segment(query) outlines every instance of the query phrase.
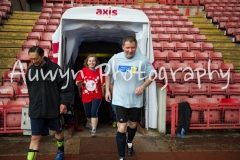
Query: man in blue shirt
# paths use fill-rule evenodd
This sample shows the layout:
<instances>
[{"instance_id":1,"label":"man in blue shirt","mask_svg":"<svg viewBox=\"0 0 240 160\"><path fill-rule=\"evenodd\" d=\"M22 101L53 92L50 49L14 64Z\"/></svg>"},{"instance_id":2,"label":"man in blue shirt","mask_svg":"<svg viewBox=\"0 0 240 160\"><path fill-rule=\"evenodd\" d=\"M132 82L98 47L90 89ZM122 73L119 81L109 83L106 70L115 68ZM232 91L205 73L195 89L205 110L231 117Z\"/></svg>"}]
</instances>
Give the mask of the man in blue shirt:
<instances>
[{"instance_id":1,"label":"man in blue shirt","mask_svg":"<svg viewBox=\"0 0 240 160\"><path fill-rule=\"evenodd\" d=\"M137 128L137 124L139 120L141 112L141 108L143 105L143 93L145 88L151 84L152 80L152 76L154 75L155 71L152 65L149 61L146 56L140 53L136 52L137 46L137 42L135 37L130 36L123 38L123 44L122 46L123 52L116 54L109 60L108 64L105 69L106 79L106 92L105 97L108 102L112 99L112 104L116 106L116 111L118 126L118 131L116 137L116 139L120 160L125 160L125 146L127 142L127 154L132 157L133 151L133 146L132 141L135 135ZM111 77L114 81L113 94L113 98L111 95L110 91ZM128 138L126 138L126 132L128 132Z\"/></svg>"}]
</instances>

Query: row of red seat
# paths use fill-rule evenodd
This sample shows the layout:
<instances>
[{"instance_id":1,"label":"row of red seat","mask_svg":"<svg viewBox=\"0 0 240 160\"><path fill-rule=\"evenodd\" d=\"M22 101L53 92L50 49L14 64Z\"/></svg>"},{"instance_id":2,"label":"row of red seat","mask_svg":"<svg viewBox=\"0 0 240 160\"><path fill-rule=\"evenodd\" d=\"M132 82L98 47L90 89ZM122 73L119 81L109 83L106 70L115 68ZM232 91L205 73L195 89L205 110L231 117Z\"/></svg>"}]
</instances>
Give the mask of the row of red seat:
<instances>
[{"instance_id":1,"label":"row of red seat","mask_svg":"<svg viewBox=\"0 0 240 160\"><path fill-rule=\"evenodd\" d=\"M149 16L152 15L161 16L165 15L166 16L183 16L183 13L180 11L170 11L156 10L143 10L144 13Z\"/></svg>"},{"instance_id":2,"label":"row of red seat","mask_svg":"<svg viewBox=\"0 0 240 160\"><path fill-rule=\"evenodd\" d=\"M225 7L227 6L223 7L205 7L205 11L208 12L239 12L240 10L240 4L238 8L238 6L230 7Z\"/></svg>"},{"instance_id":3,"label":"row of red seat","mask_svg":"<svg viewBox=\"0 0 240 160\"><path fill-rule=\"evenodd\" d=\"M184 43L178 42L154 42L153 40L153 48L154 50L158 50L165 51L165 50L178 51L182 50L187 51L192 51L196 50L204 52L205 51L214 51L214 47L212 43L196 42L198 43L188 42L182 42Z\"/></svg>"},{"instance_id":4,"label":"row of red seat","mask_svg":"<svg viewBox=\"0 0 240 160\"><path fill-rule=\"evenodd\" d=\"M155 62L162 63L171 63L172 61L176 61L179 63L196 63L196 62L204 64L208 63L209 59L211 63L216 63L220 66L223 61L223 58L221 52L210 52L212 53L204 52L199 52L195 51L191 52L181 51L176 52L166 51L162 52L158 50L154 50L154 58ZM182 67L184 67L183 65Z\"/></svg>"},{"instance_id":5,"label":"row of red seat","mask_svg":"<svg viewBox=\"0 0 240 160\"><path fill-rule=\"evenodd\" d=\"M158 20L161 21L188 21L188 20L187 16L175 15L177 14L173 15L168 15L170 16L162 14L158 15L154 14L151 15L147 14L148 18L152 21ZM155 19L156 20L151 20L151 19Z\"/></svg>"},{"instance_id":6,"label":"row of red seat","mask_svg":"<svg viewBox=\"0 0 240 160\"><path fill-rule=\"evenodd\" d=\"M43 49L47 49L51 50L52 46L52 42L51 44L52 41L45 41L39 40L41 41L35 40L28 40L24 41L24 42L22 46L22 50L27 49L29 49L33 46L39 46L43 48Z\"/></svg>"},{"instance_id":7,"label":"row of red seat","mask_svg":"<svg viewBox=\"0 0 240 160\"><path fill-rule=\"evenodd\" d=\"M206 40L207 40L205 35L193 34L164 34L160 33L158 34L152 34L152 40L155 41L159 41L163 42L161 41L174 42L196 42L194 43L199 42L206 42Z\"/></svg>"},{"instance_id":8,"label":"row of red seat","mask_svg":"<svg viewBox=\"0 0 240 160\"><path fill-rule=\"evenodd\" d=\"M58 27L58 25L33 25L32 32L55 32Z\"/></svg>"},{"instance_id":9,"label":"row of red seat","mask_svg":"<svg viewBox=\"0 0 240 160\"><path fill-rule=\"evenodd\" d=\"M124 3L120 3L117 7L121 7L130 8L141 10L154 10L171 11L179 11L178 6L173 6L157 5L146 4L138 5L134 4L132 5L124 5ZM56 3L46 3L44 6L44 8L59 8L65 10L63 9L68 9L74 7L79 7L90 6L94 6L99 5L99 4L92 2L94 4L86 3L75 3L74 5L70 4ZM114 0L110 1L106 0L101 1L104 2L112 2L109 4L113 4L116 5ZM101 3L101 5L105 5L107 3Z\"/></svg>"},{"instance_id":10,"label":"row of red seat","mask_svg":"<svg viewBox=\"0 0 240 160\"><path fill-rule=\"evenodd\" d=\"M190 28L184 27L158 27L152 26L151 29L151 33L154 34L158 33L167 34L200 34L200 32L199 28L192 28L188 27ZM154 25L153 22L152 25Z\"/></svg>"},{"instance_id":11,"label":"row of red seat","mask_svg":"<svg viewBox=\"0 0 240 160\"><path fill-rule=\"evenodd\" d=\"M168 93L168 97L183 98L191 98L189 97L196 98L205 98L210 97L214 98L214 97L220 100L222 98L232 97L232 98L237 96L240 97L240 89L239 84L229 84L227 88L223 88L228 84L224 83L217 83L219 84L208 83L202 82L200 85L200 89L198 85L199 84L192 84L186 83L182 84L174 83L169 83L168 85L170 86L170 90Z\"/></svg>"},{"instance_id":12,"label":"row of red seat","mask_svg":"<svg viewBox=\"0 0 240 160\"><path fill-rule=\"evenodd\" d=\"M191 104L204 103L208 103L206 104L211 103L239 103L239 100L235 98L224 98L220 99L220 102L219 99L215 98L205 98L207 97L201 98L196 98L198 97L192 98L173 98L167 97L167 108L171 108L172 106L172 104L178 104L178 103L186 101L190 103Z\"/></svg>"},{"instance_id":13,"label":"row of red seat","mask_svg":"<svg viewBox=\"0 0 240 160\"><path fill-rule=\"evenodd\" d=\"M191 85L194 84L199 84L197 83L203 84L207 83L207 86L209 83L213 84L217 84L222 83L226 85L227 83L231 84L235 84L239 85L240 81L239 78L239 74L237 75L234 74L236 73L231 73L230 71L230 76L228 80L228 76L224 77L223 77L215 72L211 74L211 80L209 77L210 74L206 73L207 74L200 73L198 76L197 73L190 74L190 72L183 72L179 71L173 74L170 72L166 72L166 75L163 74L165 73L159 73L157 74L161 74L155 79L157 83L166 84L172 84L174 83ZM197 88L195 89L199 89L200 92L202 90L198 88ZM234 77L237 76L236 78ZM240 97L240 92L239 95ZM213 71L212 69L211 71Z\"/></svg>"},{"instance_id":14,"label":"row of red seat","mask_svg":"<svg viewBox=\"0 0 240 160\"><path fill-rule=\"evenodd\" d=\"M205 4L204 9L207 9L209 7L225 7L223 8L228 7L240 7L240 4L236 4L230 3L227 4L223 3L213 3L209 4Z\"/></svg>"},{"instance_id":15,"label":"row of red seat","mask_svg":"<svg viewBox=\"0 0 240 160\"><path fill-rule=\"evenodd\" d=\"M210 4L214 3L218 4L222 3L223 4L239 4L239 0L200 0L200 4Z\"/></svg>"},{"instance_id":16,"label":"row of red seat","mask_svg":"<svg viewBox=\"0 0 240 160\"><path fill-rule=\"evenodd\" d=\"M162 72L163 70L167 71L165 72L176 71L181 68L186 70L186 72L192 72L188 69L190 69L194 71L196 69L200 69L199 72L203 72L203 70L208 71L208 68L210 68L210 70L214 70L219 71L220 69L225 72L226 72L229 70L230 72L234 72L234 67L232 63L222 63L224 62L216 63L210 63L208 64L199 62L195 63L192 63L188 61L185 62L187 63L180 63L180 60L178 59L173 59L172 58L171 63L167 63L156 61L155 61L154 65L155 69L159 72Z\"/></svg>"},{"instance_id":17,"label":"row of red seat","mask_svg":"<svg viewBox=\"0 0 240 160\"><path fill-rule=\"evenodd\" d=\"M193 28L194 26L193 22L189 21L163 21L151 19L149 18L151 21L150 23L151 27L180 27L189 28Z\"/></svg>"}]
</instances>

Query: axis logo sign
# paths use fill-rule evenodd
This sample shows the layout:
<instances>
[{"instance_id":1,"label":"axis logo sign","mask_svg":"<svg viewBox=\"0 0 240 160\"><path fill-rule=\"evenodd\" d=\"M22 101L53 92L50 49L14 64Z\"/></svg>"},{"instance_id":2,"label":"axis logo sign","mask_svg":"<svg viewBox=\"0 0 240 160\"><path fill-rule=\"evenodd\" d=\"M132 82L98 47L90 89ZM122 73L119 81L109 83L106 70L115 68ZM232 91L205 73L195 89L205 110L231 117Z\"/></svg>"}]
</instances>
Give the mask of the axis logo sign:
<instances>
[{"instance_id":1,"label":"axis logo sign","mask_svg":"<svg viewBox=\"0 0 240 160\"><path fill-rule=\"evenodd\" d=\"M108 16L110 18L112 16L117 16L118 15L117 10L112 10L110 6L109 9L97 9L96 11L96 15Z\"/></svg>"}]
</instances>

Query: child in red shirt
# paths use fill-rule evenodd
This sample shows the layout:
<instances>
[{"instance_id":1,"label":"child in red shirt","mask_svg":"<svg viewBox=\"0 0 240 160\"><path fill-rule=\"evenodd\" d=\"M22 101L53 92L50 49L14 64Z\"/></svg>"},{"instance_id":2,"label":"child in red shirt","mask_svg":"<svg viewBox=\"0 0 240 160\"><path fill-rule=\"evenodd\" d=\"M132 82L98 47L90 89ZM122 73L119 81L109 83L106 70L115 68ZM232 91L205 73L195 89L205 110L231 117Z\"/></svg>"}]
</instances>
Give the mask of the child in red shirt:
<instances>
[{"instance_id":1,"label":"child in red shirt","mask_svg":"<svg viewBox=\"0 0 240 160\"><path fill-rule=\"evenodd\" d=\"M81 71L80 70L76 79L76 85L82 88L82 94L81 92L84 109L88 121L91 125L91 135L94 136L96 135L96 130L98 122L98 110L100 106L103 95L102 88L105 82L104 78L102 77L102 73L101 69L95 69L95 67L100 63L95 55L90 55L85 59L84 63L85 69L84 67Z\"/></svg>"}]
</instances>

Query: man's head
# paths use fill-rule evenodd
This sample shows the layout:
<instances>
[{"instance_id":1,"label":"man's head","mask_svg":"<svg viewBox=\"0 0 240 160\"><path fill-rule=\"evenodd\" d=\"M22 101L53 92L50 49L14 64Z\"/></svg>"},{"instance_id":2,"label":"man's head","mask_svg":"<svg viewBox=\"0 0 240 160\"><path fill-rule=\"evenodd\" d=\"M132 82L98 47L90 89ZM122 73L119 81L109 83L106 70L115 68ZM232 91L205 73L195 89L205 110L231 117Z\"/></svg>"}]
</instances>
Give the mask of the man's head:
<instances>
[{"instance_id":1,"label":"man's head","mask_svg":"<svg viewBox=\"0 0 240 160\"><path fill-rule=\"evenodd\" d=\"M128 36L124 38L123 41L122 48L125 54L126 58L132 58L135 54L137 47L137 42L135 37L131 36Z\"/></svg>"},{"instance_id":2,"label":"man's head","mask_svg":"<svg viewBox=\"0 0 240 160\"><path fill-rule=\"evenodd\" d=\"M34 46L30 48L28 53L29 55L30 61L36 66L40 66L44 61L44 51L41 47L37 46Z\"/></svg>"}]
</instances>

